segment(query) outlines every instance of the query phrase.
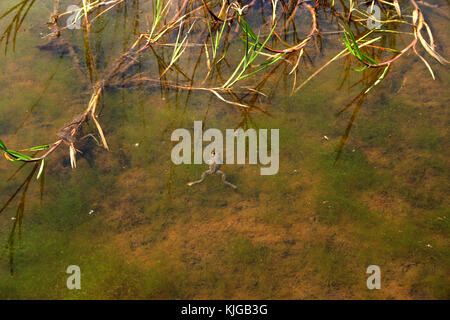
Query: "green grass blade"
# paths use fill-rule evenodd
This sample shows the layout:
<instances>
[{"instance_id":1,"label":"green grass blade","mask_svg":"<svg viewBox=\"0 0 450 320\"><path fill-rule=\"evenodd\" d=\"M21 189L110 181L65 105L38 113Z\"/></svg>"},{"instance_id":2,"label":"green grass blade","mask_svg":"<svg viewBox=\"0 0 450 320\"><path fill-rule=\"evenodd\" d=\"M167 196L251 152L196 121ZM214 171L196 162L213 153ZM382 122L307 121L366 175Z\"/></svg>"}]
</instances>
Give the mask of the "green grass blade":
<instances>
[{"instance_id":1,"label":"green grass blade","mask_svg":"<svg viewBox=\"0 0 450 320\"><path fill-rule=\"evenodd\" d=\"M0 142L0 148L5 151L7 151L7 148L1 139Z\"/></svg>"},{"instance_id":2,"label":"green grass blade","mask_svg":"<svg viewBox=\"0 0 450 320\"><path fill-rule=\"evenodd\" d=\"M388 70L390 66L390 64L388 64L380 76L364 93L365 94L366 94L372 89L380 83L384 78L387 73Z\"/></svg>"},{"instance_id":3,"label":"green grass blade","mask_svg":"<svg viewBox=\"0 0 450 320\"><path fill-rule=\"evenodd\" d=\"M24 161L31 160L33 159L29 156L13 150L9 150L9 148L6 152L10 155L16 158L16 160L20 161Z\"/></svg>"},{"instance_id":4,"label":"green grass blade","mask_svg":"<svg viewBox=\"0 0 450 320\"><path fill-rule=\"evenodd\" d=\"M49 145L41 145L43 146L38 146L27 149L27 151L39 151L49 149Z\"/></svg>"}]
</instances>

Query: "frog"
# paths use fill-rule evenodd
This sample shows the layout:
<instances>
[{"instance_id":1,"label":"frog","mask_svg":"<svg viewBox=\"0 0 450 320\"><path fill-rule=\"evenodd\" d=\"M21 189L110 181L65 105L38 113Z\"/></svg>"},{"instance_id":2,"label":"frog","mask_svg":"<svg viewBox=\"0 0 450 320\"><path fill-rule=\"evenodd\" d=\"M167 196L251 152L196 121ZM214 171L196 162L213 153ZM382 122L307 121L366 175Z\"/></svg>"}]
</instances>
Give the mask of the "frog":
<instances>
[{"instance_id":1,"label":"frog","mask_svg":"<svg viewBox=\"0 0 450 320\"><path fill-rule=\"evenodd\" d=\"M222 171L220 169L223 163L219 153L217 153L213 150L211 153L211 157L210 158L207 162L209 165L209 169L203 172L200 179L198 180L187 183L188 186L192 186L199 183L203 182L208 175L217 175L221 176L222 180L222 181L225 185L229 186L234 189L238 189L236 188L238 187L231 183L226 180L226 174Z\"/></svg>"}]
</instances>

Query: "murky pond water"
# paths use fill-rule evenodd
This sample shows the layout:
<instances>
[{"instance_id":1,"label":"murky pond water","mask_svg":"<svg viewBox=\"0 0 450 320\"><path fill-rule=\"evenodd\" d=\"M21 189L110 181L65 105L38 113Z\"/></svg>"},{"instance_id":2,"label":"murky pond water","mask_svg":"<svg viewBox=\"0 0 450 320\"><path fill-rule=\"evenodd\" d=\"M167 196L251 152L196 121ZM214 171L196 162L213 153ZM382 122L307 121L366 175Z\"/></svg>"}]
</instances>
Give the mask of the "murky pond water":
<instances>
[{"instance_id":1,"label":"murky pond water","mask_svg":"<svg viewBox=\"0 0 450 320\"><path fill-rule=\"evenodd\" d=\"M234 93L220 92L220 97L206 88L216 88L225 83L241 60L245 49L237 23L226 26L227 45L216 54L225 56L219 67L209 65L204 43L209 31L199 17L180 59L170 66L177 31L166 34L163 41L128 59L133 62L114 77L98 97L97 115L110 150L105 150L93 120L83 126L83 137L77 141L76 169L72 169L68 147L64 144L49 156L40 179L35 180L39 165L0 161L0 220L0 298L90 298L261 298L297 299L302 298L450 298L449 204L448 67L426 56L437 80L411 50L393 63L380 83L371 89L383 68L354 71L362 66L353 55L341 55L297 91L300 84L344 49L342 29L326 8L319 7L317 16L322 34L307 46L294 73L298 55L287 55L258 74L242 80ZM19 27L10 29L9 43L2 42L0 64L0 140L15 150L58 141L57 132L88 107L94 85L109 75L121 57L151 25L152 1L125 1L92 22L87 46L85 28L61 31L62 42L50 42L48 22L54 8L54 1L25 1L29 11ZM208 176L203 183L189 187L185 184L199 178L208 165L175 165L171 160L171 133L179 127L193 131L194 121L203 121L204 129L279 129L279 172L274 175L260 175L261 164L224 165L222 169L236 190L222 183L219 176ZM420 5L433 33L438 53L449 58L449 2L430 1ZM271 29L260 25L273 13L270 6L253 5L245 17L265 37ZM294 32L287 32L282 42L295 43L307 35L313 21L304 7ZM82 271L82 290L67 290L67 266L78 265ZM382 290L367 290L367 266L379 265L382 273ZM385 36L383 45L401 51L411 40L406 36ZM0 33L7 31L17 11L0 19ZM21 1L9 0L0 2L0 12L5 12ZM385 60L386 53L374 47L371 52L378 61ZM60 1L58 12L62 12L77 1ZM406 14L412 14L408 1L404 1ZM269 40L269 45L276 49L279 41Z\"/></svg>"}]
</instances>

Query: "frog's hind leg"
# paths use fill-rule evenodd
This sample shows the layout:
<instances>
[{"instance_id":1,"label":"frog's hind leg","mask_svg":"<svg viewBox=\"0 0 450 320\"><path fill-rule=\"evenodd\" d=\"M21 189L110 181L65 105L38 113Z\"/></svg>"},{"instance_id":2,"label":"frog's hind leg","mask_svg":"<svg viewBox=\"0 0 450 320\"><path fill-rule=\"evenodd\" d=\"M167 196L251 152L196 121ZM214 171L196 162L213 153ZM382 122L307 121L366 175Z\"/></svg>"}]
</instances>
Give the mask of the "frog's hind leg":
<instances>
[{"instance_id":1,"label":"frog's hind leg","mask_svg":"<svg viewBox=\"0 0 450 320\"><path fill-rule=\"evenodd\" d=\"M187 183L188 186L193 186L191 185L197 184L203 182L207 175L209 175L213 173L209 170L203 172L200 179L199 180Z\"/></svg>"},{"instance_id":2,"label":"frog's hind leg","mask_svg":"<svg viewBox=\"0 0 450 320\"><path fill-rule=\"evenodd\" d=\"M215 174L220 175L222 178L223 183L233 188L233 189L237 189L237 186L234 185L227 181L226 180L226 175L223 171L219 170L217 170Z\"/></svg>"}]
</instances>

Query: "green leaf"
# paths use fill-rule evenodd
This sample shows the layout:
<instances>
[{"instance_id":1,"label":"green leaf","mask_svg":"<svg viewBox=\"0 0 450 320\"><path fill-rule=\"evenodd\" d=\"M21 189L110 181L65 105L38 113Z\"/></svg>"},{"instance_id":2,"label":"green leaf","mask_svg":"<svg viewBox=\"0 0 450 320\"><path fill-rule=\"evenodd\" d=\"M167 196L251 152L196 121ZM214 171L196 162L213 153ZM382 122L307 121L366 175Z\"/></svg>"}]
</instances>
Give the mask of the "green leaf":
<instances>
[{"instance_id":1,"label":"green leaf","mask_svg":"<svg viewBox=\"0 0 450 320\"><path fill-rule=\"evenodd\" d=\"M23 154L22 153L11 150L6 150L6 151L8 154L14 156L12 157L18 158L15 160L22 161L31 160L32 158L30 156Z\"/></svg>"},{"instance_id":2,"label":"green leaf","mask_svg":"<svg viewBox=\"0 0 450 320\"><path fill-rule=\"evenodd\" d=\"M281 55L273 59L271 59L267 61L260 65L260 68L248 74L242 76L237 79L240 80L241 80L253 75L263 70L276 62L284 56L284 54L281 54Z\"/></svg>"},{"instance_id":3,"label":"green leaf","mask_svg":"<svg viewBox=\"0 0 450 320\"><path fill-rule=\"evenodd\" d=\"M387 73L388 70L390 66L390 64L388 64L385 68L384 70L378 79L363 93L366 94L372 89L380 83L384 78Z\"/></svg>"},{"instance_id":4,"label":"green leaf","mask_svg":"<svg viewBox=\"0 0 450 320\"><path fill-rule=\"evenodd\" d=\"M43 146L39 146L33 147L28 149L28 151L38 151L45 150L49 148L49 145L41 145Z\"/></svg>"},{"instance_id":5,"label":"green leaf","mask_svg":"<svg viewBox=\"0 0 450 320\"><path fill-rule=\"evenodd\" d=\"M0 148L5 151L7 151L7 148L1 139L0 142Z\"/></svg>"},{"instance_id":6,"label":"green leaf","mask_svg":"<svg viewBox=\"0 0 450 320\"><path fill-rule=\"evenodd\" d=\"M369 68L369 66L365 65L362 67L357 69L353 69L353 71L360 72L361 72Z\"/></svg>"},{"instance_id":7,"label":"green leaf","mask_svg":"<svg viewBox=\"0 0 450 320\"><path fill-rule=\"evenodd\" d=\"M343 39L346 46L352 55L353 55L357 58L362 62L364 63L377 64L377 62L372 58L361 52L359 48L358 44L348 24L344 20L344 25L345 29L344 36L345 38Z\"/></svg>"},{"instance_id":8,"label":"green leaf","mask_svg":"<svg viewBox=\"0 0 450 320\"><path fill-rule=\"evenodd\" d=\"M256 35L249 24L247 22L240 14L239 17L238 22L242 30L251 38L256 41L257 40L257 36Z\"/></svg>"}]
</instances>

